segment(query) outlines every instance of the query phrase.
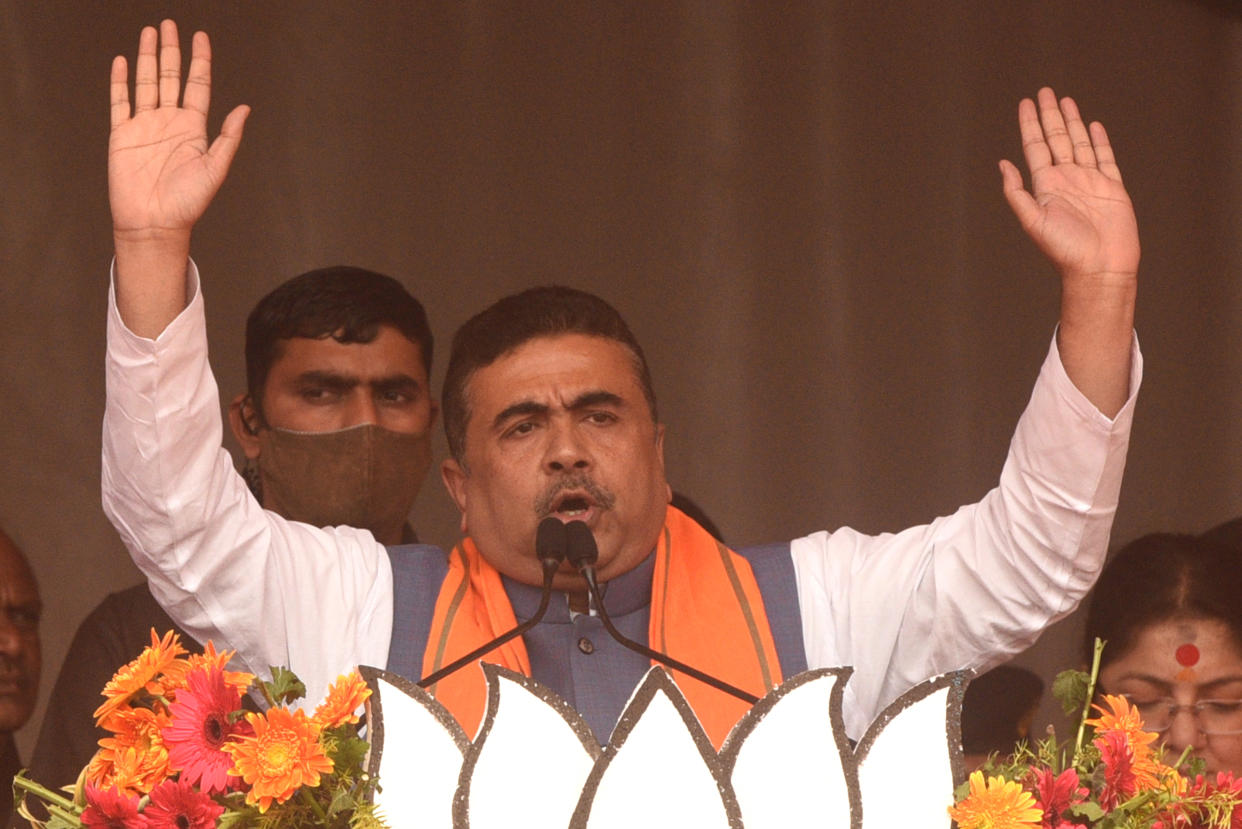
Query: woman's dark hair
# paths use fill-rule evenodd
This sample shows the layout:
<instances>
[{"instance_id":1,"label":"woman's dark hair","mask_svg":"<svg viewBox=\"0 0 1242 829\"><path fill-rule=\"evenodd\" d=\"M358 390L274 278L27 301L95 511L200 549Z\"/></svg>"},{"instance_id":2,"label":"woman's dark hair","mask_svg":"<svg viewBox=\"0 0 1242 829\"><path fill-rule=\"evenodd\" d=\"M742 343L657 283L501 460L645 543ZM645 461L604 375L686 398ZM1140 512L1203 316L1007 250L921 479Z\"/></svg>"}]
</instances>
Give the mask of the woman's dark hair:
<instances>
[{"instance_id":1,"label":"woman's dark hair","mask_svg":"<svg viewBox=\"0 0 1242 829\"><path fill-rule=\"evenodd\" d=\"M1128 653L1143 630L1154 624L1172 620L1191 619L1220 621L1226 625L1237 646L1242 647L1242 569L1238 550L1205 536L1160 533L1144 536L1124 546L1108 562L1092 594L1088 608L1084 646L1085 662L1090 665L1095 637L1106 641L1101 664L1112 662Z\"/></svg>"}]
</instances>

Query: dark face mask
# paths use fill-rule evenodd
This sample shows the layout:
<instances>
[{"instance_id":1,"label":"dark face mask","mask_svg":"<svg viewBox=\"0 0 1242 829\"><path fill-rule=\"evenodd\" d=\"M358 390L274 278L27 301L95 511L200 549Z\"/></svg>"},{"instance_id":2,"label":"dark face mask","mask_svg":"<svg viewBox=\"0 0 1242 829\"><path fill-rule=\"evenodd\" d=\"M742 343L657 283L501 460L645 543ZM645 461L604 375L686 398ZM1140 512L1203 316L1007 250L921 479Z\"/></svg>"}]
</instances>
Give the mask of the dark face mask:
<instances>
[{"instance_id":1,"label":"dark face mask","mask_svg":"<svg viewBox=\"0 0 1242 829\"><path fill-rule=\"evenodd\" d=\"M364 424L330 432L302 432L268 427L259 431L260 453L256 461L262 484L262 506L290 519L318 526L346 525L370 530L382 544L399 544L408 516L431 462L430 433L412 434L395 432L373 424Z\"/></svg>"}]
</instances>

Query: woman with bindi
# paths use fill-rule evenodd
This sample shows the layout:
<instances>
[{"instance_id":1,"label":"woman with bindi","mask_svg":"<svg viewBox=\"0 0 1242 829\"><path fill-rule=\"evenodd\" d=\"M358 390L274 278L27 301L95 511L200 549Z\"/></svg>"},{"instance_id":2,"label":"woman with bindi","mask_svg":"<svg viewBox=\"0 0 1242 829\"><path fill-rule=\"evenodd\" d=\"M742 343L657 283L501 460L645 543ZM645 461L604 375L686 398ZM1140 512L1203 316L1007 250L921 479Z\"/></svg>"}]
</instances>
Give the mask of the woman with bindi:
<instances>
[{"instance_id":1,"label":"woman with bindi","mask_svg":"<svg viewBox=\"0 0 1242 829\"><path fill-rule=\"evenodd\" d=\"M1189 745L1206 763L1206 772L1231 771L1242 775L1242 570L1238 553L1209 539L1188 535L1152 534L1125 545L1107 564L1091 597L1087 616L1086 651L1090 655L1095 637L1105 641L1099 676L1100 692L1123 695L1139 710L1147 730L1158 732L1165 745L1165 762L1173 763Z\"/></svg>"}]
</instances>

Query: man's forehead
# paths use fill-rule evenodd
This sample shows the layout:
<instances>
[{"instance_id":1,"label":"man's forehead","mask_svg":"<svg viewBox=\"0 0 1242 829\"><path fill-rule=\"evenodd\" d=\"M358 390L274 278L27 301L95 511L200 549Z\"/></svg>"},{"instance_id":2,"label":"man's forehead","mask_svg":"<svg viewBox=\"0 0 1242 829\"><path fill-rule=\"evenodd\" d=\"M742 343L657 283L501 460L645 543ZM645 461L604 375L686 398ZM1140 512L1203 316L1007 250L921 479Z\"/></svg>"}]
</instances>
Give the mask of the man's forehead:
<instances>
[{"instance_id":1,"label":"man's forehead","mask_svg":"<svg viewBox=\"0 0 1242 829\"><path fill-rule=\"evenodd\" d=\"M421 346L391 325L380 325L376 335L368 342L341 342L331 336L283 338L277 341L269 374L296 375L315 372L356 374L362 376L391 376L400 373L425 382L427 377Z\"/></svg>"},{"instance_id":2,"label":"man's forehead","mask_svg":"<svg viewBox=\"0 0 1242 829\"><path fill-rule=\"evenodd\" d=\"M533 338L503 354L490 364L474 371L466 383L465 394L472 410L480 406L499 409L527 400L552 405L569 402L585 393L608 392L627 402L643 396L637 361L633 353L625 344L606 337L575 333L567 333Z\"/></svg>"}]
</instances>

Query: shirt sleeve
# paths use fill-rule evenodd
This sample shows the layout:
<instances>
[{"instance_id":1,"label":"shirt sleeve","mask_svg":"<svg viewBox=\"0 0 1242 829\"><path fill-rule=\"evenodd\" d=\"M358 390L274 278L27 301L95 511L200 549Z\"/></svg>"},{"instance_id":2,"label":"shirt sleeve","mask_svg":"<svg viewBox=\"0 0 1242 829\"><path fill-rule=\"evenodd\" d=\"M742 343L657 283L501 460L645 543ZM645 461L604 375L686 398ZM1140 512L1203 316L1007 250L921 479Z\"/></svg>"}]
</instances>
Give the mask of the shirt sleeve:
<instances>
[{"instance_id":1,"label":"shirt sleeve","mask_svg":"<svg viewBox=\"0 0 1242 829\"><path fill-rule=\"evenodd\" d=\"M125 327L116 305L114 288L109 291L106 363L106 404L103 427L102 494L103 508L149 583L151 592L174 620L200 641L235 651L246 670L268 677L270 665L290 667L307 685L306 706L318 704L332 679L359 664L385 666L392 626L392 571L386 551L368 531L345 527L315 528L263 510L235 470L230 456L222 447L222 421L216 384L208 363L204 308L196 267L190 262L187 269L187 308L154 340L139 337Z\"/></svg>"},{"instance_id":2,"label":"shirt sleeve","mask_svg":"<svg viewBox=\"0 0 1242 829\"><path fill-rule=\"evenodd\" d=\"M855 671L844 690L846 731L857 740L875 716L902 692L930 677L961 668L983 670L1028 647L1048 625L1072 611L1095 582L1105 558L1125 462L1135 398L1141 379L1142 361L1136 339L1132 347L1130 398L1114 419L1104 416L1078 391L1063 369L1054 338L1029 402L1013 436L998 486L975 503L923 526L871 537L848 528L814 534L791 542L809 667L852 666Z\"/></svg>"}]
</instances>

